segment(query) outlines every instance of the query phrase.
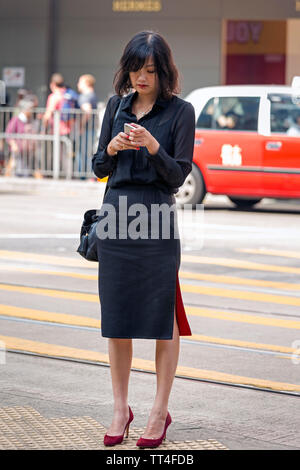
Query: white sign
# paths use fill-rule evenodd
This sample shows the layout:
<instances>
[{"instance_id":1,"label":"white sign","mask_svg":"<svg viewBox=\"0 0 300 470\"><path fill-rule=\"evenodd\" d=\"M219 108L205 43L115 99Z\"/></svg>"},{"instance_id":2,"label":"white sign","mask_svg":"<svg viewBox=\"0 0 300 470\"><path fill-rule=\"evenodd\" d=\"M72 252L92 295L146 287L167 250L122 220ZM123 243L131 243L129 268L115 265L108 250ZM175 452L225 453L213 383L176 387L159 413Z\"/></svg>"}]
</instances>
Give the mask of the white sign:
<instances>
[{"instance_id":1,"label":"white sign","mask_svg":"<svg viewBox=\"0 0 300 470\"><path fill-rule=\"evenodd\" d=\"M161 0L137 0L139 1L133 0L113 0L112 7L113 11L118 12L134 12L136 11L141 12L158 12L162 10Z\"/></svg>"},{"instance_id":2,"label":"white sign","mask_svg":"<svg viewBox=\"0 0 300 470\"><path fill-rule=\"evenodd\" d=\"M25 68L23 67L7 67L3 68L3 79L7 87L24 87L25 81Z\"/></svg>"},{"instance_id":3,"label":"white sign","mask_svg":"<svg viewBox=\"0 0 300 470\"><path fill-rule=\"evenodd\" d=\"M222 165L237 166L241 166L242 164L242 156L241 151L242 149L237 145L231 146L233 145L228 144L224 144L222 147L221 152Z\"/></svg>"},{"instance_id":4,"label":"white sign","mask_svg":"<svg viewBox=\"0 0 300 470\"><path fill-rule=\"evenodd\" d=\"M236 42L240 44L244 44L250 42L251 40L255 43L259 43L263 27L263 22L259 21L260 22L238 21L229 21L227 25L227 43L231 43Z\"/></svg>"}]
</instances>

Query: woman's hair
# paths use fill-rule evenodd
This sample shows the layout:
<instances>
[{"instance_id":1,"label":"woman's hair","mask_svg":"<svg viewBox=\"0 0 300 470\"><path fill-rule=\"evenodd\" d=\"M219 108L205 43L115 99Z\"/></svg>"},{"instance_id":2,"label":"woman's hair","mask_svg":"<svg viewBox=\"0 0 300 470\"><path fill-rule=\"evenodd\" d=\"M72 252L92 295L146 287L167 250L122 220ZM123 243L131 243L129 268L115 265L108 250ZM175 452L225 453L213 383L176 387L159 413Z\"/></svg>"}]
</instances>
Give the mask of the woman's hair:
<instances>
[{"instance_id":1,"label":"woman's hair","mask_svg":"<svg viewBox=\"0 0 300 470\"><path fill-rule=\"evenodd\" d=\"M174 62L171 50L167 42L159 33L152 31L143 31L136 34L128 43L125 48L119 64L119 68L114 77L113 83L117 94L121 96L128 93L132 87L129 76L129 72L136 71L142 68L148 58L152 57L154 62L156 72L158 77L159 85L158 97L164 99L170 99L172 95L180 93L179 74L176 66Z\"/></svg>"},{"instance_id":2,"label":"woman's hair","mask_svg":"<svg viewBox=\"0 0 300 470\"><path fill-rule=\"evenodd\" d=\"M96 78L91 74L85 74L80 76L80 79L85 81L85 83L89 86L94 87L96 82Z\"/></svg>"},{"instance_id":3,"label":"woman's hair","mask_svg":"<svg viewBox=\"0 0 300 470\"><path fill-rule=\"evenodd\" d=\"M58 87L64 87L64 80L63 76L59 73L53 73L50 79L50 83L52 83L56 85Z\"/></svg>"}]
</instances>

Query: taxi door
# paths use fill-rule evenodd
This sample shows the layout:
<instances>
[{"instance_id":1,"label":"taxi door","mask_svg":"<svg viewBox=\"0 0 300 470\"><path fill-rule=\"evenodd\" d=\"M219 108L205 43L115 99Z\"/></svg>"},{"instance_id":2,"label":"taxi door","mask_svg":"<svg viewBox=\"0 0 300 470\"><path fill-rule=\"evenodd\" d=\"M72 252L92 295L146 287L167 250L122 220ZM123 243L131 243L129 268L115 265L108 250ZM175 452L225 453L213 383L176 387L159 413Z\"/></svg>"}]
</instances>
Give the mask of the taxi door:
<instances>
[{"instance_id":1,"label":"taxi door","mask_svg":"<svg viewBox=\"0 0 300 470\"><path fill-rule=\"evenodd\" d=\"M265 136L263 151L263 172L264 170L263 183L265 196L292 197L300 197L300 127L295 120L295 112L300 116L300 107L293 103L290 95L278 94L271 94L267 97L270 99L270 135ZM296 119L299 119L296 114Z\"/></svg>"},{"instance_id":2,"label":"taxi door","mask_svg":"<svg viewBox=\"0 0 300 470\"><path fill-rule=\"evenodd\" d=\"M194 159L204 174L205 181L208 192L232 195L251 195L256 196L262 194L262 160L263 136L258 133L258 120L260 97L216 97L209 100L201 112L196 126L195 147Z\"/></svg>"}]
</instances>

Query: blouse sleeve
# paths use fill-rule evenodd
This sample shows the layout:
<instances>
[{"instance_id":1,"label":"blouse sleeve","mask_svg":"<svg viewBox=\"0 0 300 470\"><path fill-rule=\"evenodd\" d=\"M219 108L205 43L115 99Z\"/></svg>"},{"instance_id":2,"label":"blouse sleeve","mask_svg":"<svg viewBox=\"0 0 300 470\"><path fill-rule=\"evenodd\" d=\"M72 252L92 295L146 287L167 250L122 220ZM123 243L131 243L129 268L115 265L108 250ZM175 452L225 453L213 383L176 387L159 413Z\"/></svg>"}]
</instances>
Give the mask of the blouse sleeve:
<instances>
[{"instance_id":1,"label":"blouse sleeve","mask_svg":"<svg viewBox=\"0 0 300 470\"><path fill-rule=\"evenodd\" d=\"M111 97L108 102L106 108L102 123L101 131L98 146L96 153L92 156L92 168L95 174L98 178L102 178L108 175L115 167L117 162L115 156L110 156L107 152L107 147L111 139L112 115L112 109L114 102L113 97Z\"/></svg>"},{"instance_id":2,"label":"blouse sleeve","mask_svg":"<svg viewBox=\"0 0 300 470\"><path fill-rule=\"evenodd\" d=\"M146 156L151 162L160 176L170 187L180 187L184 182L187 176L192 171L192 167L195 133L195 113L193 105L187 102L179 111L174 124L174 136L173 155L169 155L164 148L160 145L157 153L153 155L147 152Z\"/></svg>"}]
</instances>

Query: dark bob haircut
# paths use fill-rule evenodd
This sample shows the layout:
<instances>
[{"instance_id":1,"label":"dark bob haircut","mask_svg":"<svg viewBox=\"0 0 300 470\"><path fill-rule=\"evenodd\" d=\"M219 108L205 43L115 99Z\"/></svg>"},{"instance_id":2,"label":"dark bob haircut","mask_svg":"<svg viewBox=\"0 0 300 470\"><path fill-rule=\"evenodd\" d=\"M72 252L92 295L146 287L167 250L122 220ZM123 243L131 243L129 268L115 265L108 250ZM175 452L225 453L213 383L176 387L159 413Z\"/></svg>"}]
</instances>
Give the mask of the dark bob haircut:
<instances>
[{"instance_id":1,"label":"dark bob haircut","mask_svg":"<svg viewBox=\"0 0 300 470\"><path fill-rule=\"evenodd\" d=\"M119 68L115 75L113 83L117 94L121 96L130 92L132 86L130 81L129 72L136 71L142 68L149 57L153 57L155 68L157 73L159 84L158 98L170 100L172 95L180 93L179 74L176 66L174 62L171 50L165 39L159 33L152 31L143 31L136 34L128 43L125 48L119 64Z\"/></svg>"}]
</instances>

